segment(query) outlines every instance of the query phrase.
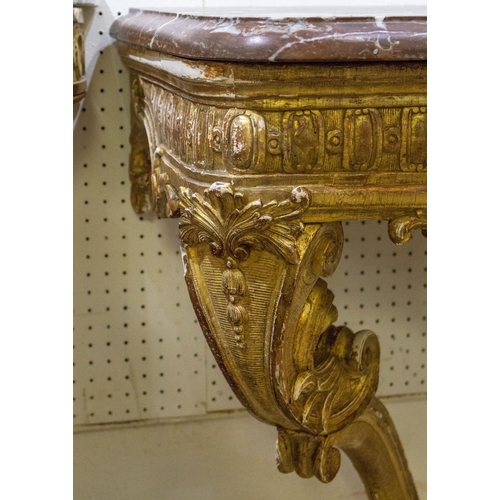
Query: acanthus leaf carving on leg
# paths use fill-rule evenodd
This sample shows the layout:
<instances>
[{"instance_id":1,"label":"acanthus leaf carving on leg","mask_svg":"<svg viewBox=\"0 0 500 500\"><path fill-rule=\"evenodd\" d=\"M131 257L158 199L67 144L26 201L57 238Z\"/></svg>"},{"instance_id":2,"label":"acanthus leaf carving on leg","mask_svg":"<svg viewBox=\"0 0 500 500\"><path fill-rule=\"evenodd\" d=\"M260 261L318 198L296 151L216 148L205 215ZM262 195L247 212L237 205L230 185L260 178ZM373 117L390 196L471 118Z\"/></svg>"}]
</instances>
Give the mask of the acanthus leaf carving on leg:
<instances>
[{"instance_id":1,"label":"acanthus leaf carving on leg","mask_svg":"<svg viewBox=\"0 0 500 500\"><path fill-rule=\"evenodd\" d=\"M179 188L181 211L179 231L185 257L186 277L195 308L208 341L223 371L243 403L258 417L281 428L278 441L279 469L286 471L291 467L304 477L315 475L324 482L333 480L339 461L338 452L332 451L328 436L349 424L364 411L378 386L379 343L372 332L364 331L355 334L345 327L334 327L338 312L333 304L333 295L319 276L327 277L335 270L341 255L343 236L341 223L302 225L300 217L310 204L310 194L303 188L294 188L289 199L264 204L259 200L248 202L228 184L214 183L203 196L186 188Z\"/></svg>"},{"instance_id":2,"label":"acanthus leaf carving on leg","mask_svg":"<svg viewBox=\"0 0 500 500\"><path fill-rule=\"evenodd\" d=\"M215 183L202 195L182 187L178 190L182 213L179 227L188 287L201 326L218 363L240 401L258 418L272 424L296 427L275 400L269 357L276 306L289 268L294 268L300 257L296 243L297 238L304 228L299 216L308 208L310 200L308 191L300 187L294 189L288 199L266 203L256 200L247 203L242 195L228 184Z\"/></svg>"},{"instance_id":3,"label":"acanthus leaf carving on leg","mask_svg":"<svg viewBox=\"0 0 500 500\"><path fill-rule=\"evenodd\" d=\"M246 294L247 287L244 275L238 264L248 259L251 249L264 250L279 255L288 262L294 263L299 259L295 246L295 239L303 230L302 222L294 220L309 206L309 196L307 190L299 187L292 191L291 198L279 203L273 201L264 205L259 200L245 204L241 193L235 192L229 184L215 182L205 193L205 199L185 188L180 187L179 198L184 210L179 223L180 240L186 247L208 242L211 251L214 256L224 260L226 268L222 274L222 289L227 298L227 317L232 325L237 347L245 348L244 327L248 320L248 313L241 300Z\"/></svg>"}]
</instances>

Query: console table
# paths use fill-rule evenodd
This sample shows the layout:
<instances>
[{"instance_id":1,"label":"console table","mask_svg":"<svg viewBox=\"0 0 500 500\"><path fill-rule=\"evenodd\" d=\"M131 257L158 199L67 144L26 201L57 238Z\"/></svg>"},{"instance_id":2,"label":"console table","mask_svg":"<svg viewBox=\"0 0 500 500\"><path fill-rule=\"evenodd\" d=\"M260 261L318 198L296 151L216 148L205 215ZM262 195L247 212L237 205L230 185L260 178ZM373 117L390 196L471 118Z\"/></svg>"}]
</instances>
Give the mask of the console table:
<instances>
[{"instance_id":1,"label":"console table","mask_svg":"<svg viewBox=\"0 0 500 500\"><path fill-rule=\"evenodd\" d=\"M83 12L81 7L73 7L73 102L79 102L85 95L86 90L85 69L85 64L83 28L84 19L83 18Z\"/></svg>"},{"instance_id":2,"label":"console table","mask_svg":"<svg viewBox=\"0 0 500 500\"><path fill-rule=\"evenodd\" d=\"M87 90L85 60L85 45L84 40L85 30L85 26L89 21L94 9L99 5L99 0L74 0L73 3L73 102L77 103L84 98Z\"/></svg>"},{"instance_id":3,"label":"console table","mask_svg":"<svg viewBox=\"0 0 500 500\"><path fill-rule=\"evenodd\" d=\"M343 248L342 220L387 219L389 236L397 245L407 242L413 229L426 230L426 19L422 17L335 17L319 13L288 17L133 9L110 28L131 75L133 102L130 168L132 205L138 214L151 211L160 217L180 217L179 234L189 293L204 334L223 373L240 401L256 418L277 427L277 469L330 482L340 467L339 449L345 451L360 474L371 500L417 499L417 494L394 426L384 406L376 398L380 351L376 335L367 329L357 332L336 324L338 313L324 279L335 271Z\"/></svg>"}]
</instances>

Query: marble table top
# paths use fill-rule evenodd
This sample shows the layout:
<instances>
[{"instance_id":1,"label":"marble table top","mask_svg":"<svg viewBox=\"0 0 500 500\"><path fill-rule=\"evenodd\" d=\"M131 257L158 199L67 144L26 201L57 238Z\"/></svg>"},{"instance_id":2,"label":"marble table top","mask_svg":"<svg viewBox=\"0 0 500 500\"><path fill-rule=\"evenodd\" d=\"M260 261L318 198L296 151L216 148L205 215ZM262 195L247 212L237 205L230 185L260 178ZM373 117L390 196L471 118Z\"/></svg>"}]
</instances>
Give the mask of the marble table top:
<instances>
[{"instance_id":1,"label":"marble table top","mask_svg":"<svg viewBox=\"0 0 500 500\"><path fill-rule=\"evenodd\" d=\"M356 8L322 7L305 10L277 10L271 13L248 9L237 10L205 9L171 11L164 9L131 9L127 15L116 20L111 28L110 34L119 41L129 43L162 53L190 59L260 63L341 62L412 61L427 60L427 21L424 7L415 7L411 10L393 7L369 8Z\"/></svg>"}]
</instances>

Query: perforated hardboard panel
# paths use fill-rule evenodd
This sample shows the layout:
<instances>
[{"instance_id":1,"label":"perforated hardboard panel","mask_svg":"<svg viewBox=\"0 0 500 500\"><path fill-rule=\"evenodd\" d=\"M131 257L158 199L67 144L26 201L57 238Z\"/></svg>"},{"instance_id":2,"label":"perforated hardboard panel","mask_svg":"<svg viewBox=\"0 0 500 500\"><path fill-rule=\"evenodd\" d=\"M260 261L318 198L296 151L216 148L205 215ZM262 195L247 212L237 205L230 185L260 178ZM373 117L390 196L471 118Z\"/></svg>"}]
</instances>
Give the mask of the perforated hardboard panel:
<instances>
[{"instance_id":1,"label":"perforated hardboard panel","mask_svg":"<svg viewBox=\"0 0 500 500\"><path fill-rule=\"evenodd\" d=\"M89 25L86 43L88 94L74 115L74 423L80 425L192 416L241 407L221 374L205 342L187 294L177 237L177 221L136 215L130 206L128 173L129 97L130 93L128 75L108 34L110 24L117 15L128 11L128 5L114 11L102 2ZM381 367L379 395L417 394L426 391L426 241L418 232L407 245L396 247L387 237L387 222L345 222L345 243L342 261L333 277L328 280L339 312L339 324L345 324L355 331L368 328L376 332L381 342Z\"/></svg>"}]
</instances>

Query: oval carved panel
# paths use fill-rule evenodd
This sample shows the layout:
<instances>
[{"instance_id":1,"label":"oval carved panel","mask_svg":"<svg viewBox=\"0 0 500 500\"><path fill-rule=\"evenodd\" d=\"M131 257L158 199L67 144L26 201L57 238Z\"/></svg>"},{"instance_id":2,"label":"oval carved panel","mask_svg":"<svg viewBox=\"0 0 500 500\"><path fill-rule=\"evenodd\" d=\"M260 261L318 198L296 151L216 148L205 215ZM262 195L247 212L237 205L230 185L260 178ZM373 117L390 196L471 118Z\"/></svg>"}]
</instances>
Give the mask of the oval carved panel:
<instances>
[{"instance_id":1,"label":"oval carved panel","mask_svg":"<svg viewBox=\"0 0 500 500\"><path fill-rule=\"evenodd\" d=\"M224 136L225 145L225 156L227 164L237 169L246 170L253 168L258 164L264 162L266 150L265 135L265 122L262 116L255 112L248 110L231 109L225 115L222 128Z\"/></svg>"},{"instance_id":2,"label":"oval carved panel","mask_svg":"<svg viewBox=\"0 0 500 500\"><path fill-rule=\"evenodd\" d=\"M402 170L407 171L421 171L426 169L427 129L427 107L413 107L403 109L402 120L403 138L400 161Z\"/></svg>"},{"instance_id":3,"label":"oval carved panel","mask_svg":"<svg viewBox=\"0 0 500 500\"><path fill-rule=\"evenodd\" d=\"M345 147L343 161L343 167L348 170L368 170L375 166L377 158L381 154L382 140L382 118L379 110L372 108L347 110L344 119L344 143Z\"/></svg>"},{"instance_id":4,"label":"oval carved panel","mask_svg":"<svg viewBox=\"0 0 500 500\"><path fill-rule=\"evenodd\" d=\"M253 129L251 121L249 117L245 115L239 115L234 117L229 126L229 143L228 154L234 166L245 169L249 168L251 163L253 150Z\"/></svg>"},{"instance_id":5,"label":"oval carved panel","mask_svg":"<svg viewBox=\"0 0 500 500\"><path fill-rule=\"evenodd\" d=\"M286 112L283 116L283 136L284 142L283 149L284 155L283 164L285 172L300 172L309 171L318 166L322 166L324 153L324 128L323 117L319 111L308 110L300 111Z\"/></svg>"}]
</instances>

